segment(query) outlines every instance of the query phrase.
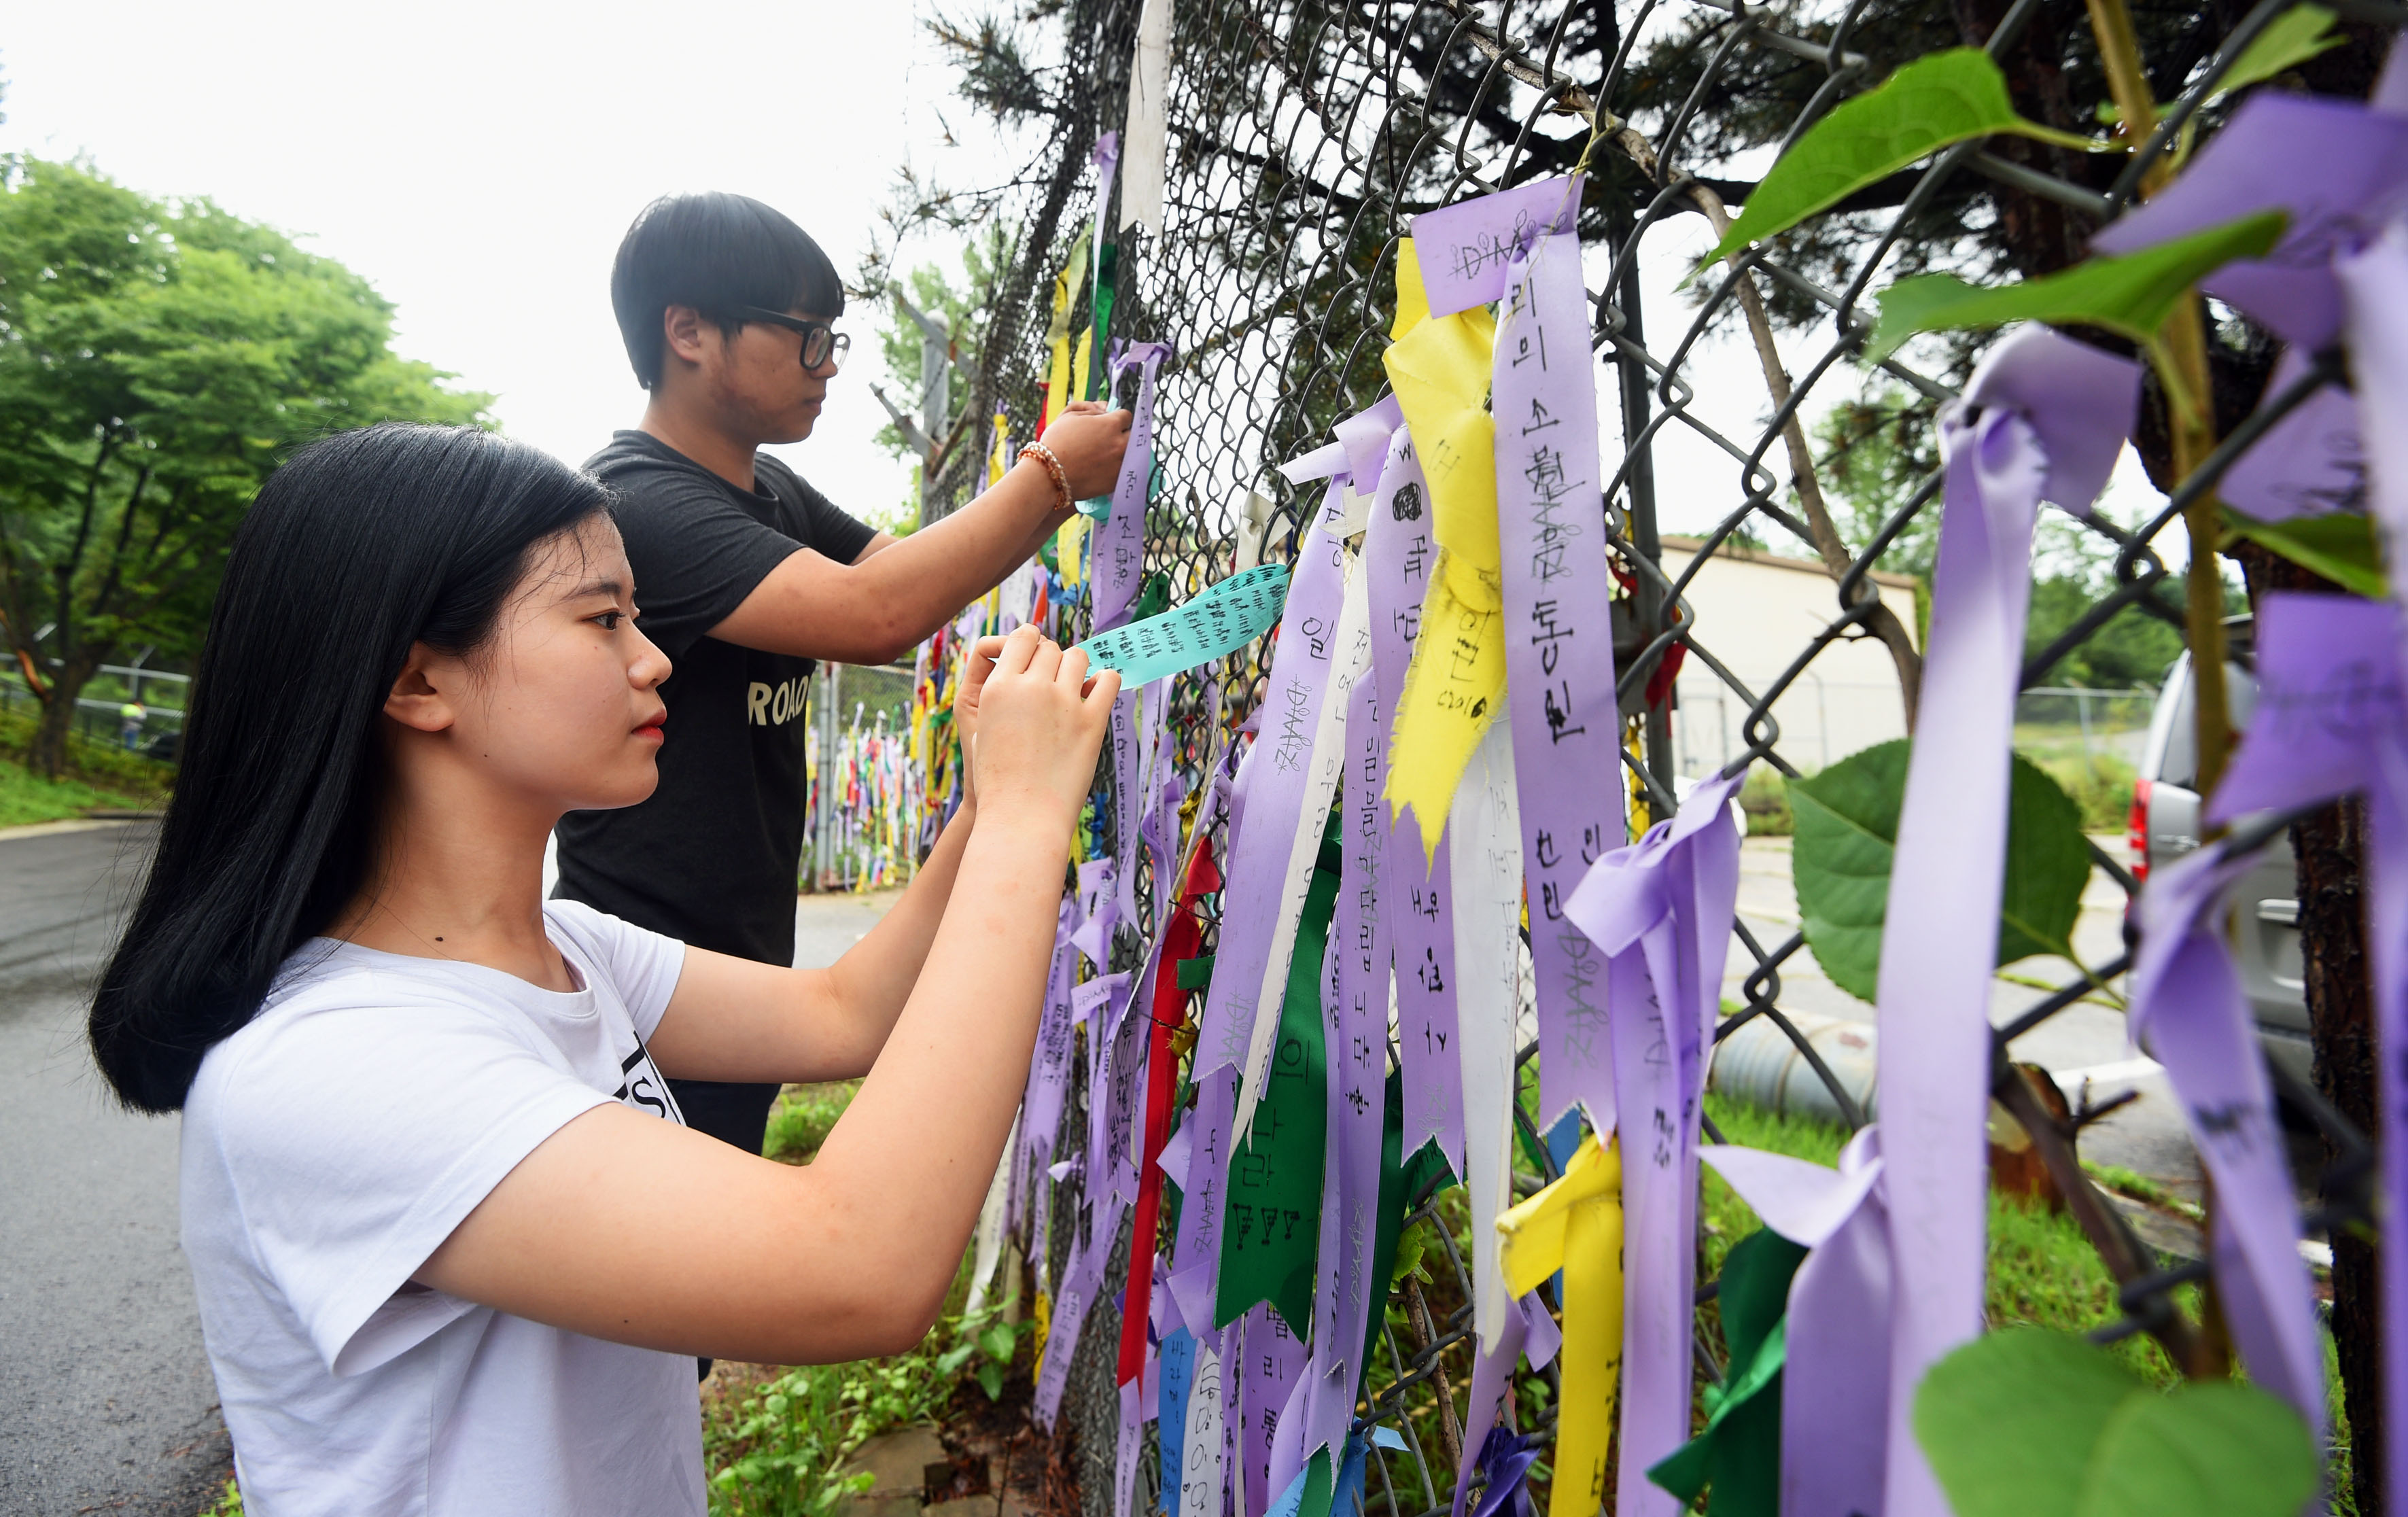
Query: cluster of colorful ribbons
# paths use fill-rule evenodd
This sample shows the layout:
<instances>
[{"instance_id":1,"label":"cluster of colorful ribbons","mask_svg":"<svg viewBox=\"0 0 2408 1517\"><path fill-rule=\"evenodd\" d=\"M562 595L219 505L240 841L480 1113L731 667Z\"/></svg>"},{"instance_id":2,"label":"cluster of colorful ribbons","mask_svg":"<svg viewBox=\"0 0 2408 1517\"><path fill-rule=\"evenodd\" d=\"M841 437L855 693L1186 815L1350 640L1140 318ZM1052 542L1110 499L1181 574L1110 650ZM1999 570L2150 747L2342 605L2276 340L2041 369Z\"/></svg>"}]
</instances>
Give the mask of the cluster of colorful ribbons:
<instances>
[{"instance_id":1,"label":"cluster of colorful ribbons","mask_svg":"<svg viewBox=\"0 0 2408 1517\"><path fill-rule=\"evenodd\" d=\"M1520 1362L1559 1361L1550 1514L1673 1514L1712 1481L1720 1510L1936 1517L1949 1509L1909 1427L1914 1389L1933 1361L1983 1328L1990 984L2006 838L2012 726L2039 505L2087 512L2134 422L2138 366L2038 327L2000 341L1943 420L1946 474L1919 731L1904 795L1879 982L1881 1113L1830 1168L1698 1139L1739 879L1728 778L1631 840L1622 768L1592 336L1573 222L1579 179L1548 179L1420 217L1398 258L1389 395L1282 472L1321 491L1285 565L1249 569L1155 618L1138 619L1161 345L1121 344L1110 364L1137 381L1129 463L1048 592L1093 597L1093 656L1125 672L1096 819L1064 901L1025 1102L980 1232L979 1291L1012 1237L1036 1267L1044 1333L1035 1411L1055 1418L1089 1318L1118 1317L1119 1512L1130 1511L1144 1426L1157 1424L1164 1511L1182 1517L1322 1517L1361 1491L1372 1427L1366 1399L1404 1214L1445 1182L1467 1191L1476 1357L1454 1505L1505 1509L1543 1446L1516 1432L1509 1386ZM2234 472L2239 504L2331 499L2336 469L2369 468L2368 502L2394 549L2408 532L2408 441L2370 419L2408 405L2408 123L2389 81L2368 107L2266 94L2246 105L2184 179L2100 240L2129 249L2272 206L2298 230L2265 262L2227 267L2207 287L2307 352L2346 345L2358 394L2328 393L2267 435ZM2325 1403L2312 1294L2267 1081L2217 915L2243 860L2212 849L2150 880L2131 1004L2134 1038L2166 1065L2218 1195L2212 1243L2222 1307L2249 1373L2321 1428ZM2372 923L2383 1046L2408 1047L2408 631L2394 603L2275 597L2260 616L2257 718L2212 811L2219 817L2363 793L2372 814ZM1731 1372L1701 1432L1692 1423L1699 1162L1711 1163L1766 1221L1721 1281ZM1252 717L1209 757L1190 795L1167 681L1241 646L1278 624ZM1562 1178L1515 1202L1517 1052L1536 1037L1538 1109ZM2408 1324L2408 1172L2391 1146L2383 1214L2388 1320ZM2408 1133L2408 1065L2383 1058L2386 1123ZM1058 396L1080 385L1062 319L1054 342ZM2405 1333L2389 1346L2393 1406L2408 1406ZM2388 1468L2408 1481L2408 1419L2394 1419ZM924 712L945 694L943 640L931 650ZM1056 291L1066 314L1085 248Z\"/></svg>"},{"instance_id":2,"label":"cluster of colorful ribbons","mask_svg":"<svg viewBox=\"0 0 2408 1517\"><path fill-rule=\"evenodd\" d=\"M863 892L908 881L920 854L917 843L925 774L904 733L892 729L883 711L866 719L858 710L829 752L815 742L809 757L811 837L820 837L819 818L829 816L827 866L834 888Z\"/></svg>"}]
</instances>

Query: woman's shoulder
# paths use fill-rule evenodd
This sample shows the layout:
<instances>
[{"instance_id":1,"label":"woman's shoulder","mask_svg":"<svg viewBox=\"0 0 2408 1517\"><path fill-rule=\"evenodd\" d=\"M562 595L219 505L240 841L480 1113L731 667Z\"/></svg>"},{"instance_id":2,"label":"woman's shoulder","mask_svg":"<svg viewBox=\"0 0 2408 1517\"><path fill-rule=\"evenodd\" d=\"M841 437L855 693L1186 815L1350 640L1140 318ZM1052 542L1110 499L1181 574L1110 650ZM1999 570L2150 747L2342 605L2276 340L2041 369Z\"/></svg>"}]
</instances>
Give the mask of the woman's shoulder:
<instances>
[{"instance_id":1,"label":"woman's shoulder","mask_svg":"<svg viewBox=\"0 0 2408 1517\"><path fill-rule=\"evenodd\" d=\"M354 949L327 939L313 939L288 958L253 1017L211 1048L203 1059L184 1109L188 1124L213 1125L240 1121L244 1112L290 1113L351 1099L360 1084L407 1082L418 1077L417 1065L445 1057L440 1050L464 1038L518 1040L468 987L442 976L438 965L421 971L408 959Z\"/></svg>"}]
</instances>

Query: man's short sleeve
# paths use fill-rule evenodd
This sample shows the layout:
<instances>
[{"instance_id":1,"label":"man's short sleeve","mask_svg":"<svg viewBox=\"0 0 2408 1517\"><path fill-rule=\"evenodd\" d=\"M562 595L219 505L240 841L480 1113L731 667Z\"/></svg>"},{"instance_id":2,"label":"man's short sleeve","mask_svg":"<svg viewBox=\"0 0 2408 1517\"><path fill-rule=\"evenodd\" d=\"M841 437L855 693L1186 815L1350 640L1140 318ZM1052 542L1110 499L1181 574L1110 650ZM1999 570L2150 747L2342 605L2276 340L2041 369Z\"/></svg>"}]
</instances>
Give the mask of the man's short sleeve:
<instances>
[{"instance_id":1,"label":"man's short sleeve","mask_svg":"<svg viewBox=\"0 0 2408 1517\"><path fill-rule=\"evenodd\" d=\"M672 464L643 462L611 470L605 478L617 497L612 509L634 570L640 629L674 661L735 610L772 570L805 545L752 516L713 483Z\"/></svg>"},{"instance_id":2,"label":"man's short sleeve","mask_svg":"<svg viewBox=\"0 0 2408 1517\"><path fill-rule=\"evenodd\" d=\"M840 509L805 480L788 471L787 477L792 480L810 534L806 540L819 552L839 564L853 564L876 535L877 529L861 522Z\"/></svg>"}]
</instances>

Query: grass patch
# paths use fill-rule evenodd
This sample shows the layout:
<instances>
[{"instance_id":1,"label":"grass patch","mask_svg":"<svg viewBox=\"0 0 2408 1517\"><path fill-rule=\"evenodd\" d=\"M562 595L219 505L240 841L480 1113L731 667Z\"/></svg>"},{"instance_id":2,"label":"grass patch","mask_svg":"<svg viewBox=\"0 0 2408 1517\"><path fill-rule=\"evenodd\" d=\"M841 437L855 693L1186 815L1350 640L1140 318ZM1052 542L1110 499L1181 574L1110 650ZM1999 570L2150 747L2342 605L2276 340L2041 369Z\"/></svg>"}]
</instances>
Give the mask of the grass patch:
<instances>
[{"instance_id":1,"label":"grass patch","mask_svg":"<svg viewBox=\"0 0 2408 1517\"><path fill-rule=\"evenodd\" d=\"M2078 807L2084 832L2121 832L2128 823L2137 775L2131 766L2111 753L2094 753L2086 758L2079 751L2055 754L2028 751L2025 754L2057 781Z\"/></svg>"},{"instance_id":2,"label":"grass patch","mask_svg":"<svg viewBox=\"0 0 2408 1517\"><path fill-rule=\"evenodd\" d=\"M1005 1375L1032 1334L1028 1323L1005 1323L1002 1304L987 1306L975 1320L963 1314L971 1261L966 1255L935 1331L909 1353L867 1361L781 1368L760 1381L703 1400L703 1435L710 1517L828 1517L847 1496L867 1487L869 1477L843 1473L846 1463L868 1439L896 1428L935 1421L968 1381L982 1382L991 1399L1000 1394Z\"/></svg>"},{"instance_id":3,"label":"grass patch","mask_svg":"<svg viewBox=\"0 0 2408 1517\"><path fill-rule=\"evenodd\" d=\"M32 774L22 765L36 732L36 716L30 709L0 709L0 827L77 817L91 809L148 809L162 806L175 774L170 766L69 734L66 768L61 779L53 780Z\"/></svg>"},{"instance_id":4,"label":"grass patch","mask_svg":"<svg viewBox=\"0 0 2408 1517\"><path fill-rule=\"evenodd\" d=\"M859 1081L788 1086L771 1111L765 1137L763 1155L781 1162L799 1164L808 1162L819 1150L858 1089Z\"/></svg>"},{"instance_id":5,"label":"grass patch","mask_svg":"<svg viewBox=\"0 0 2408 1517\"><path fill-rule=\"evenodd\" d=\"M102 790L78 780L50 780L33 774L16 763L0 761L0 828L79 817L92 809L144 809L153 803L122 792Z\"/></svg>"},{"instance_id":6,"label":"grass patch","mask_svg":"<svg viewBox=\"0 0 2408 1517\"><path fill-rule=\"evenodd\" d=\"M846 1477L843 1467L864 1443L884 1432L934 1419L973 1376L996 1395L1027 1325L1003 1323L1000 1307L986 1307L976 1321L963 1317L969 1263L966 1257L935 1331L909 1353L867 1361L775 1368L767 1377L704 1396L704 1441L711 1517L825 1517L867 1482L867 1476ZM803 1165L815 1155L859 1088L856 1081L788 1086L772 1111L764 1140L765 1157Z\"/></svg>"},{"instance_id":7,"label":"grass patch","mask_svg":"<svg viewBox=\"0 0 2408 1517\"><path fill-rule=\"evenodd\" d=\"M2114 1280L2071 1218L1995 1192L1989 1198L1987 1318L1992 1329L2027 1324L2067 1332L2085 1332L2121 1317ZM1730 1142L1833 1166L1847 1137L1844 1129L1807 1120L1777 1117L1759 1109L1708 1093L1705 1110ZM1709 1166L1703 1172L1701 1211L1705 1231L1700 1278L1718 1274L1730 1246L1762 1224ZM2135 1336L2114 1349L2136 1372L2161 1387L2172 1385L2180 1376L2153 1339ZM2186 1287L2182 1305L2196 1311L2195 1293Z\"/></svg>"}]
</instances>

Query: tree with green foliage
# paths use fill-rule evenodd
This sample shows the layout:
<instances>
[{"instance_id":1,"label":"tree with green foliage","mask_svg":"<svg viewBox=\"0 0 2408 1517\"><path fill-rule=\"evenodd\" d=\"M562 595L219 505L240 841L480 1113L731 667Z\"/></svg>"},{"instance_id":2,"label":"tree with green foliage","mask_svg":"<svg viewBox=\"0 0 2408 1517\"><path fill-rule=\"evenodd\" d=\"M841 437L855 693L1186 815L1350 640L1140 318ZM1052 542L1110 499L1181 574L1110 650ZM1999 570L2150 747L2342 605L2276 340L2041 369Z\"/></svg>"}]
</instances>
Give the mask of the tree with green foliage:
<instances>
[{"instance_id":1,"label":"tree with green foliage","mask_svg":"<svg viewBox=\"0 0 2408 1517\"><path fill-rule=\"evenodd\" d=\"M982 236L965 236L960 248L959 277L930 264L885 278L884 284L899 291L924 314L943 320L957 351L970 356L974 365L985 349L984 333L999 279L1011 268L1015 251L1010 235L1001 222L988 222ZM878 336L882 359L899 392L889 399L910 410L924 384L924 333L889 298L882 298ZM943 448L939 475L959 477L967 460L982 460L992 440L989 429L973 419L977 397L956 383L953 418L913 417ZM905 531L917 522L924 456L898 425L891 422L877 432L875 441L894 456L913 460L914 469L897 517ZM971 494L984 486L982 467L975 465ZM961 425L956 435L947 425L958 418Z\"/></svg>"},{"instance_id":2,"label":"tree with green foliage","mask_svg":"<svg viewBox=\"0 0 2408 1517\"><path fill-rule=\"evenodd\" d=\"M491 396L445 388L446 375L392 352L393 308L360 276L205 199L157 201L114 182L91 166L14 155L0 158L0 636L43 711L27 766L52 778L60 772L78 696L103 664L137 640L174 655L196 649L232 536L262 482L291 446L329 432L391 420L483 422Z\"/></svg>"}]
</instances>

